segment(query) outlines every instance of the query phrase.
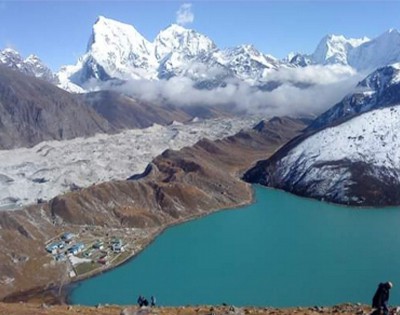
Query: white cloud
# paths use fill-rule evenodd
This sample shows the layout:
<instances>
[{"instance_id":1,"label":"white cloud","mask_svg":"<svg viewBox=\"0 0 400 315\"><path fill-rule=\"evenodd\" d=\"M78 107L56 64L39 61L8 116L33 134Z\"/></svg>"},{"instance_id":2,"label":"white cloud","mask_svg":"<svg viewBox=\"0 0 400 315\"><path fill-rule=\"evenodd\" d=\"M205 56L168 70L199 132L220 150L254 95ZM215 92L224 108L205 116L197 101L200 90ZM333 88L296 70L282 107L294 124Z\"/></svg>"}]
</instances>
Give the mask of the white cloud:
<instances>
[{"instance_id":1,"label":"white cloud","mask_svg":"<svg viewBox=\"0 0 400 315\"><path fill-rule=\"evenodd\" d=\"M293 68L281 68L277 71L270 71L267 77L269 81L292 82L298 82L306 84L316 84L320 85L331 84L356 75L357 73L354 69L348 66L336 64L337 65L312 65L302 68L303 67Z\"/></svg>"},{"instance_id":2,"label":"white cloud","mask_svg":"<svg viewBox=\"0 0 400 315\"><path fill-rule=\"evenodd\" d=\"M194 15L192 11L191 12L192 4L188 3L183 3L185 4L182 4L176 13L176 23L183 26L187 24L192 23L194 20Z\"/></svg>"},{"instance_id":3,"label":"white cloud","mask_svg":"<svg viewBox=\"0 0 400 315\"><path fill-rule=\"evenodd\" d=\"M106 86L101 88L112 88L136 98L156 104L170 104L178 106L191 106L195 105L231 108L233 112L243 112L251 114L274 115L317 115L325 111L338 102L347 94L354 91L356 84L363 77L351 68L337 65L331 66L310 66L303 68L283 68L269 72L266 77L268 82L279 82L279 86L271 91L265 91L240 80L231 79L225 81L225 85L210 89L196 89L196 82L187 77L177 76L167 80L150 81L146 80L134 80L118 86Z\"/></svg>"}]
</instances>

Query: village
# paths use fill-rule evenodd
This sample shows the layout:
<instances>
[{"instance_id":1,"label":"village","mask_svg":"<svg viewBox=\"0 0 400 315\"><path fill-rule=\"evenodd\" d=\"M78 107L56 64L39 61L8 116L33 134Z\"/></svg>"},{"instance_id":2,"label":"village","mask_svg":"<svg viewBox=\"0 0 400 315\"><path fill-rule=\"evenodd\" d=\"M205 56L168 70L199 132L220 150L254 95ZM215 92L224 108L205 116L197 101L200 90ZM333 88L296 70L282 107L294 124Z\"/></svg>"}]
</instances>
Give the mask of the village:
<instances>
[{"instance_id":1,"label":"village","mask_svg":"<svg viewBox=\"0 0 400 315\"><path fill-rule=\"evenodd\" d=\"M68 275L71 278L82 276L100 269L105 269L117 265L132 256L143 248L149 235L156 232L154 229L136 229L132 228L120 229L109 229L105 232L104 230L93 227L84 227L77 231L65 231L45 243L45 251L52 256L53 263L66 263Z\"/></svg>"}]
</instances>

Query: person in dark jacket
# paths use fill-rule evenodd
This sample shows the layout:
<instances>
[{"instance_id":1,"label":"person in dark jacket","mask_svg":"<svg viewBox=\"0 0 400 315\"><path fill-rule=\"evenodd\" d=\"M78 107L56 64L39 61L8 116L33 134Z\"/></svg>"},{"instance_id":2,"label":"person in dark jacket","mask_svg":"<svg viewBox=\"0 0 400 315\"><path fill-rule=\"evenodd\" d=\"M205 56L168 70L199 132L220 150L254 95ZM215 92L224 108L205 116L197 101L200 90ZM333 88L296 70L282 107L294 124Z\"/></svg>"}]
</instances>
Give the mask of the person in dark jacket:
<instances>
[{"instance_id":1,"label":"person in dark jacket","mask_svg":"<svg viewBox=\"0 0 400 315\"><path fill-rule=\"evenodd\" d=\"M140 294L137 300L137 304L138 302L139 307L142 307L144 303L144 297L141 295Z\"/></svg>"},{"instance_id":2,"label":"person in dark jacket","mask_svg":"<svg viewBox=\"0 0 400 315\"><path fill-rule=\"evenodd\" d=\"M376 309L371 315L376 315L380 314L387 315L389 311L388 306L389 296L389 292L393 285L390 281L385 283L380 283L373 297L372 303L372 307Z\"/></svg>"}]
</instances>

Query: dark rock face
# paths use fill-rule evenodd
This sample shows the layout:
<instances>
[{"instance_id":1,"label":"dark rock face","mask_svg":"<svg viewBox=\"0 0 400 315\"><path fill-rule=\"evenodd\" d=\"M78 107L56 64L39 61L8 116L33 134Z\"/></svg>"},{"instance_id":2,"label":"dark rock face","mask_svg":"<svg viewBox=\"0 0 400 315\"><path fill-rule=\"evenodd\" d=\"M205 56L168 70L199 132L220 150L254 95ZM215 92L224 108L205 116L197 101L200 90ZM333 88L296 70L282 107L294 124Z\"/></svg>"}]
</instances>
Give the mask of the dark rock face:
<instances>
[{"instance_id":1,"label":"dark rock face","mask_svg":"<svg viewBox=\"0 0 400 315\"><path fill-rule=\"evenodd\" d=\"M67 92L60 89L51 84L39 79L27 76L0 65L0 148L5 149L24 146L32 146L44 140L62 140L82 136L90 136L100 132L111 132L112 130L107 121L102 118L93 110Z\"/></svg>"},{"instance_id":2,"label":"dark rock face","mask_svg":"<svg viewBox=\"0 0 400 315\"><path fill-rule=\"evenodd\" d=\"M111 91L103 91L79 95L66 92L43 80L28 76L4 66L0 66L0 149L8 149L18 147L29 147L46 140L63 140L83 136L92 136L97 133L112 133L118 130L149 127L155 123L163 125L169 124L174 121L185 122L195 117L204 118L213 118L230 116L229 109L201 105L180 107L169 104L160 105L136 100L120 93Z\"/></svg>"},{"instance_id":3,"label":"dark rock face","mask_svg":"<svg viewBox=\"0 0 400 315\"><path fill-rule=\"evenodd\" d=\"M262 133L264 135L269 137L273 141L277 143L287 142L289 140L293 138L293 137L288 138L288 134L292 130L297 130L299 131L306 125L303 120L299 119L294 119L287 117L274 117L268 121L264 120L257 124L253 129L258 132Z\"/></svg>"},{"instance_id":4,"label":"dark rock face","mask_svg":"<svg viewBox=\"0 0 400 315\"><path fill-rule=\"evenodd\" d=\"M80 86L84 86L90 79L96 79L102 82L108 81L113 79L114 78L110 77L101 65L99 65L95 59L91 57L92 58L88 58L80 71L76 73L70 78L72 82Z\"/></svg>"},{"instance_id":5,"label":"dark rock face","mask_svg":"<svg viewBox=\"0 0 400 315\"><path fill-rule=\"evenodd\" d=\"M101 91L84 94L78 97L92 108L102 117L109 122L112 127L119 129L146 128L154 124L167 125L174 121L183 122L189 121L195 117L207 119L227 116L231 116L222 108L207 106L187 106L181 107L168 104L157 104L140 101L114 91Z\"/></svg>"},{"instance_id":6,"label":"dark rock face","mask_svg":"<svg viewBox=\"0 0 400 315\"><path fill-rule=\"evenodd\" d=\"M272 160L261 162L244 174L244 179L248 182L255 183L284 190L293 193L297 195L335 203L357 206L374 206L379 207L400 204L400 170L374 166L361 162L354 162L345 159L338 161L322 163L313 166L313 171L322 173L327 171L338 174L343 173L349 173L340 179L336 180L332 183L331 179L322 175L318 178L312 181L307 181L301 174L298 168L294 165L288 177L283 177L280 169L281 165L281 161ZM325 186L330 188L324 190L320 189Z\"/></svg>"},{"instance_id":7,"label":"dark rock face","mask_svg":"<svg viewBox=\"0 0 400 315\"><path fill-rule=\"evenodd\" d=\"M309 56L300 54L296 54L296 55L292 57L289 61L290 64L296 66L301 67L305 67L313 63Z\"/></svg>"},{"instance_id":8,"label":"dark rock face","mask_svg":"<svg viewBox=\"0 0 400 315\"><path fill-rule=\"evenodd\" d=\"M97 113L111 124L114 128L119 129L146 128L156 123L162 125L170 124L173 120L182 121L187 121L192 117L179 109L162 107L157 105L135 100L127 96L111 91L102 91L100 92L95 92L82 95L82 100L91 106Z\"/></svg>"}]
</instances>

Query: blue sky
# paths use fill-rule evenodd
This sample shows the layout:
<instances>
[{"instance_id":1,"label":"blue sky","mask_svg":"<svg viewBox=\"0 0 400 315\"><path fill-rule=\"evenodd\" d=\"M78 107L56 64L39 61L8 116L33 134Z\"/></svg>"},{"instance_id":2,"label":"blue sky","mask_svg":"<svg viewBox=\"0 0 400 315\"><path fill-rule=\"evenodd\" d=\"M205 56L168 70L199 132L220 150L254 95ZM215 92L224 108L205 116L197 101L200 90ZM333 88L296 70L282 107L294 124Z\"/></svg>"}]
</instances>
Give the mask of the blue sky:
<instances>
[{"instance_id":1,"label":"blue sky","mask_svg":"<svg viewBox=\"0 0 400 315\"><path fill-rule=\"evenodd\" d=\"M281 58L291 51L310 53L314 50L321 38L327 34L342 34L348 37L358 37L367 36L372 38L391 28L400 28L400 1L259 1L107 1L0 1L0 49L7 47L15 48L24 56L34 52L55 71L62 65L75 63L78 57L84 53L91 32L91 28L97 17L101 15L134 25L138 31L148 39L152 41L159 31L176 21L176 13L183 3L190 3L194 21L185 25L207 35L214 40L219 47L224 48L246 43L252 43L263 52Z\"/></svg>"}]
</instances>

